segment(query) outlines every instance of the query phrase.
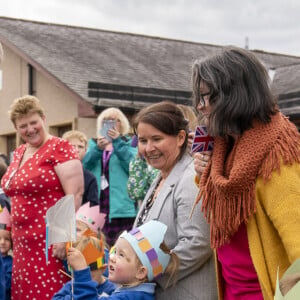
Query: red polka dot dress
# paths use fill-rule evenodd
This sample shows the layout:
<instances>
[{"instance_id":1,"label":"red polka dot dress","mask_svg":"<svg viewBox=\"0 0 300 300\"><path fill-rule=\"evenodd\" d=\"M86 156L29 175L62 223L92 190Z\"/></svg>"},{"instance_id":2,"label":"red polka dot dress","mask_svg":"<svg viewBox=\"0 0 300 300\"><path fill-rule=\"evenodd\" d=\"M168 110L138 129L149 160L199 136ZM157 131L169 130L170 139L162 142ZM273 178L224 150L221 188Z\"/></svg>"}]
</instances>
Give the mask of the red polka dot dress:
<instances>
[{"instance_id":1,"label":"red polka dot dress","mask_svg":"<svg viewBox=\"0 0 300 300\"><path fill-rule=\"evenodd\" d=\"M26 148L25 144L18 147L15 151L13 160L3 178L1 183L5 193L11 198L12 232L13 246L12 297L10 298L14 300L21 299L38 299L40 300L51 299L54 293L58 291L62 286L69 279L58 270L63 268L62 262L52 256L52 250L49 249L48 265L46 265L45 252L45 217L47 209L55 204L64 194L63 190L58 177L55 172L54 167L59 164L74 159L79 159L73 148L68 142L56 137L50 137L40 149L19 168L20 162Z\"/></svg>"}]
</instances>

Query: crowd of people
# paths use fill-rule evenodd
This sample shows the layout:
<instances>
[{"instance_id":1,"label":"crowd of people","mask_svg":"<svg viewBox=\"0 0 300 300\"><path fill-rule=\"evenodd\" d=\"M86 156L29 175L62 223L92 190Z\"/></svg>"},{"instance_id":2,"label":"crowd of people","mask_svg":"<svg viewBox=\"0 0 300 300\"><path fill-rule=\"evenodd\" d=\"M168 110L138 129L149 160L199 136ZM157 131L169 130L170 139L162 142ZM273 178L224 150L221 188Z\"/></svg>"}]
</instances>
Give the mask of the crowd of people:
<instances>
[{"instance_id":1,"label":"crowd of people","mask_svg":"<svg viewBox=\"0 0 300 300\"><path fill-rule=\"evenodd\" d=\"M88 140L83 132L73 130L65 133L62 138L51 135L47 130L45 113L38 98L28 95L15 99L9 110L10 120L24 143L15 149L11 161L0 158L1 183L0 190L0 299L150 299L191 299L222 300L241 299L245 300L274 299L277 281L300 257L300 135L295 125L282 115L270 88L268 73L262 64L250 51L235 47L225 47L218 52L194 62L191 72L194 107L175 104L167 100L142 108L130 122L121 110L113 107L102 110L97 119L96 137ZM45 217L47 210L68 194L73 195L76 214L76 242L56 243L51 246L48 264L44 259L46 232ZM196 128L200 123L205 126L214 143L211 151L191 152ZM280 283L282 297L289 293L300 281L300 269L293 278L285 277Z\"/></svg>"}]
</instances>

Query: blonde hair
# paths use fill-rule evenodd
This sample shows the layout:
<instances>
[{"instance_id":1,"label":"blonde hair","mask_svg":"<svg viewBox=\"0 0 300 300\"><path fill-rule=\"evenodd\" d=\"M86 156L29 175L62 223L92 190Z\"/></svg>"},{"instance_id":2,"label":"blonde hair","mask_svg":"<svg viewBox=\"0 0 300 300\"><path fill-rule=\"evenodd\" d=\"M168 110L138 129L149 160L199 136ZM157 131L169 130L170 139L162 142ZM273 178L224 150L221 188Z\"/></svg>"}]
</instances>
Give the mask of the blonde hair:
<instances>
[{"instance_id":1,"label":"blonde hair","mask_svg":"<svg viewBox=\"0 0 300 300\"><path fill-rule=\"evenodd\" d=\"M196 114L194 110L191 106L180 104L176 105L179 107L183 114L185 119L190 123L188 123L189 129L191 129L193 131L195 130L198 124L198 119Z\"/></svg>"},{"instance_id":2,"label":"blonde hair","mask_svg":"<svg viewBox=\"0 0 300 300\"><path fill-rule=\"evenodd\" d=\"M101 252L104 251L103 246L104 248L104 243L101 243L101 240L94 236L87 236L83 235L79 237L77 241L73 243L73 247L81 251L82 252L90 242L97 250Z\"/></svg>"},{"instance_id":3,"label":"blonde hair","mask_svg":"<svg viewBox=\"0 0 300 300\"><path fill-rule=\"evenodd\" d=\"M32 114L36 113L43 117L45 116L44 111L45 110L41 107L39 99L37 97L29 95L25 95L25 96L15 99L10 107L10 109L8 112L10 120L12 121L14 125L16 124L16 120L27 115L28 114Z\"/></svg>"},{"instance_id":4,"label":"blonde hair","mask_svg":"<svg viewBox=\"0 0 300 300\"><path fill-rule=\"evenodd\" d=\"M173 285L174 287L177 281L177 276L179 268L180 262L178 256L172 251L170 251L170 250L165 243L166 242L162 242L160 246L160 249L165 253L169 255L170 255L170 260L163 274L165 274L169 275L169 277L166 286ZM143 266L143 265L137 255L137 253L135 256L137 261L137 265L138 267ZM148 277L146 276L140 283L146 282L148 281Z\"/></svg>"},{"instance_id":5,"label":"blonde hair","mask_svg":"<svg viewBox=\"0 0 300 300\"><path fill-rule=\"evenodd\" d=\"M75 139L75 138L84 143L86 147L88 141L87 138L87 137L83 132L75 130L71 130L66 132L62 135L63 140L64 139L70 141L71 139Z\"/></svg>"},{"instance_id":6,"label":"blonde hair","mask_svg":"<svg viewBox=\"0 0 300 300\"><path fill-rule=\"evenodd\" d=\"M82 233L88 229L90 229L90 227L84 222L80 220L76 219L76 230L80 232L81 233Z\"/></svg>"},{"instance_id":7,"label":"blonde hair","mask_svg":"<svg viewBox=\"0 0 300 300\"><path fill-rule=\"evenodd\" d=\"M80 220L76 219L76 228L77 232L81 235L87 230L89 229L93 231L94 232L86 223ZM106 242L106 238L103 232L101 230L97 232L95 232L96 236L99 240L102 239L104 247L107 248L108 248L108 246Z\"/></svg>"},{"instance_id":8,"label":"blonde hair","mask_svg":"<svg viewBox=\"0 0 300 300\"><path fill-rule=\"evenodd\" d=\"M113 108L108 108L102 111L98 117L97 120L97 131L96 136L99 136L99 133L102 127L103 119L108 119L113 117L118 119L120 122L120 133L121 135L125 135L129 133L130 127L130 126L129 122L127 118L121 110L117 108L111 107Z\"/></svg>"}]
</instances>

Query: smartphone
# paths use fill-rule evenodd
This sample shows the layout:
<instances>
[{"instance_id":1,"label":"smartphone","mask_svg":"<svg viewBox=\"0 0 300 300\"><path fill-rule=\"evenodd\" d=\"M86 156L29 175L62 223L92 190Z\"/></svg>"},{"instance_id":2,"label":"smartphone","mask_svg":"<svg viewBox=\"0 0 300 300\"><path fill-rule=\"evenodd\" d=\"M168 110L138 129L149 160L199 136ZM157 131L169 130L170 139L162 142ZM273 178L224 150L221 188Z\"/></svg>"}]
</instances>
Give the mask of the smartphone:
<instances>
[{"instance_id":1,"label":"smartphone","mask_svg":"<svg viewBox=\"0 0 300 300\"><path fill-rule=\"evenodd\" d=\"M108 132L111 128L115 127L116 123L116 121L114 120L103 120L102 126L100 130L100 135L101 135L110 142L112 142L112 138L108 136Z\"/></svg>"},{"instance_id":2,"label":"smartphone","mask_svg":"<svg viewBox=\"0 0 300 300\"><path fill-rule=\"evenodd\" d=\"M192 145L192 149L191 149L193 153L197 152L212 151L213 149L214 139L208 134L207 127L203 125L198 125L196 128Z\"/></svg>"}]
</instances>

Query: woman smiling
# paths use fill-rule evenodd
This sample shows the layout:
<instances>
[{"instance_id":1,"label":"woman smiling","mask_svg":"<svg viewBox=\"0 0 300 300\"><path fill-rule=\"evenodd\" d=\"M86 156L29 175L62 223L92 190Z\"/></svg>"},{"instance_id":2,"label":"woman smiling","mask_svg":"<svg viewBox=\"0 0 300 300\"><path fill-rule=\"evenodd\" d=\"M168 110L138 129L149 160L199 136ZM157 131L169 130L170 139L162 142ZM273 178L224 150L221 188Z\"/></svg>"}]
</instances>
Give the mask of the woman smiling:
<instances>
[{"instance_id":1,"label":"woman smiling","mask_svg":"<svg viewBox=\"0 0 300 300\"><path fill-rule=\"evenodd\" d=\"M70 143L59 138L50 135L46 130L45 115L38 99L32 96L25 96L15 100L12 105L9 114L11 120L17 132L25 143L18 147L14 152L13 159L1 181L5 194L11 198L13 253L12 299L20 299L27 296L31 299L51 299L52 296L68 279L58 271L63 267L62 261L50 255L48 266L43 259L45 246L45 217L47 209L52 206L66 194L74 194L75 207L79 208L83 191L83 176L81 163L74 149ZM52 246L55 251L54 255L62 259L65 254L65 248L63 244Z\"/></svg>"},{"instance_id":2,"label":"woman smiling","mask_svg":"<svg viewBox=\"0 0 300 300\"><path fill-rule=\"evenodd\" d=\"M167 247L176 253L180 261L178 281L175 287L167 287L167 279L163 276L157 280L159 287L156 292L156 299L216 299L216 288L214 267L212 251L209 244L209 227L205 221L202 213L198 210L190 220L189 216L193 203L198 193L198 189L193 182L195 174L192 157L186 151L188 139L188 122L184 117L182 112L176 104L167 101L149 106L138 113L134 121L134 129L138 136L138 146L140 152L151 166L159 170L159 174L150 187L140 208L134 226L139 226L150 220L157 220L169 226L165 236L165 240Z\"/></svg>"}]
</instances>

